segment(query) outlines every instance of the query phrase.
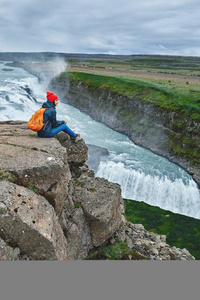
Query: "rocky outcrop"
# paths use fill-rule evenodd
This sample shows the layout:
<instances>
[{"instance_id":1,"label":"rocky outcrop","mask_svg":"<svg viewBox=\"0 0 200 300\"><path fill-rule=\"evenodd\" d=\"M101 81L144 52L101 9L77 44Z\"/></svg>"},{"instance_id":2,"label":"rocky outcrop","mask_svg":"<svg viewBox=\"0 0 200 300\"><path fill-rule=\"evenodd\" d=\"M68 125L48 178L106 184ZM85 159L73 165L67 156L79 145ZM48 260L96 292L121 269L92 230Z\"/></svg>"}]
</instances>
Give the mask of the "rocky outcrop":
<instances>
[{"instance_id":1,"label":"rocky outcrop","mask_svg":"<svg viewBox=\"0 0 200 300\"><path fill-rule=\"evenodd\" d=\"M143 259L152 257L149 253L154 252L154 259L179 259L174 254L163 256L163 248L169 252L173 250L157 235L147 232L142 226L127 223L125 219L125 209L120 186L102 178L95 178L93 170L89 169L86 163L88 156L88 150L83 139L79 136L75 141L70 139L68 135L61 133L52 139L39 138L27 128L27 123L19 121L0 122L0 246L0 260L65 260L86 259L90 250L106 243L115 243L116 238L127 242L131 248L135 248ZM152 250L146 251L147 236L156 243L151 245ZM175 250L181 252L180 257L186 254L185 259L195 259L185 250ZM139 235L133 241L133 231ZM162 241L164 246L159 246Z\"/></svg>"},{"instance_id":2,"label":"rocky outcrop","mask_svg":"<svg viewBox=\"0 0 200 300\"><path fill-rule=\"evenodd\" d=\"M129 222L126 222L121 230L115 233L113 239L110 240L111 243L115 242L115 238L120 238L121 241L125 241L131 249L135 251L139 254L140 258L148 260L194 260L194 258L187 249L181 249L174 246L170 247L166 242L166 235L159 235L155 233L145 230L144 226L140 224L133 224ZM130 261L133 257L129 257Z\"/></svg>"},{"instance_id":3,"label":"rocky outcrop","mask_svg":"<svg viewBox=\"0 0 200 300\"><path fill-rule=\"evenodd\" d=\"M0 143L1 156L0 163L1 189L0 216L0 236L8 245L20 248L20 255L26 254L28 258L37 260L44 259L50 260L57 259L84 259L90 249L103 243L119 228L124 221L124 205L121 195L120 185L110 183L106 180L94 177L94 173L85 163L88 158L88 150L83 139L78 137L74 142L68 135L60 133L56 138L49 139L39 138L34 133L27 129L27 122L1 122Z\"/></svg>"},{"instance_id":4,"label":"rocky outcrop","mask_svg":"<svg viewBox=\"0 0 200 300\"><path fill-rule=\"evenodd\" d=\"M200 166L199 162L200 144L200 137L199 132L200 128L200 124L198 120L194 120L184 113L162 108L148 101L144 101L138 96L131 98L116 93L104 87L93 88L90 84L84 84L80 81L72 81L69 84L69 77L65 76L63 80L52 81L52 87L68 104L72 105L89 114L92 118L105 124L115 130L128 136L135 143L152 151L157 154L165 157L182 167L192 176L200 187Z\"/></svg>"},{"instance_id":5,"label":"rocky outcrop","mask_svg":"<svg viewBox=\"0 0 200 300\"><path fill-rule=\"evenodd\" d=\"M30 259L39 260L54 260L56 259L61 260L66 259L67 254L66 247L66 239L58 222L58 219L53 208L44 197L37 195L32 191L28 189L10 182L4 181L0 183L0 210L1 216L0 220L1 236L3 239L13 245L17 245L21 251L23 253L27 254Z\"/></svg>"},{"instance_id":6,"label":"rocky outcrop","mask_svg":"<svg viewBox=\"0 0 200 300\"><path fill-rule=\"evenodd\" d=\"M66 152L64 148L61 148L59 142L55 139L53 139L50 145L46 139L37 139L32 136L25 135L21 135L22 130L15 130L15 136L5 136L1 137L1 152L5 154L1 160L1 169L10 173L14 177L17 184L22 185L26 187L31 186L47 199L54 207L57 213L60 213L68 193L68 184L71 178L71 175L69 171L69 166L65 164Z\"/></svg>"}]
</instances>

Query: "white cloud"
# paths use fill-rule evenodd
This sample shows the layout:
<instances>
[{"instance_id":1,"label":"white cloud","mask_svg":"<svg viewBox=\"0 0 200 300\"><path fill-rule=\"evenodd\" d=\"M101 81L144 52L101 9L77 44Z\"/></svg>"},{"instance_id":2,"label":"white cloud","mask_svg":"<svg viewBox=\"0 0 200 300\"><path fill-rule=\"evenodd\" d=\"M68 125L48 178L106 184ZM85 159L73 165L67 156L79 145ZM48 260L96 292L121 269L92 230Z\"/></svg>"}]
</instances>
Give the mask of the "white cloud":
<instances>
[{"instance_id":1,"label":"white cloud","mask_svg":"<svg viewBox=\"0 0 200 300\"><path fill-rule=\"evenodd\" d=\"M200 6L198 0L170 0L166 1L158 0L103 0L99 1L91 0L17 0L1 0L0 19L1 38L0 39L0 51L48 51L57 52L94 53L137 54L144 53L151 54L155 53L162 54L199 55L199 50Z\"/></svg>"}]
</instances>

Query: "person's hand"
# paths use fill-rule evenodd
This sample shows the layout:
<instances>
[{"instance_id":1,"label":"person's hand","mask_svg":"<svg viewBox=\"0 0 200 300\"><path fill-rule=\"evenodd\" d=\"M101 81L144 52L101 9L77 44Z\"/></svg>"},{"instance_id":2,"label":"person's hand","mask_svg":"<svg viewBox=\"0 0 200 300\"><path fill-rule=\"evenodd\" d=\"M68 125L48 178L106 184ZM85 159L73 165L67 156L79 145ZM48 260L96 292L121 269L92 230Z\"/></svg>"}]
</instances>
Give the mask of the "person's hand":
<instances>
[{"instance_id":1,"label":"person's hand","mask_svg":"<svg viewBox=\"0 0 200 300\"><path fill-rule=\"evenodd\" d=\"M65 122L64 120L65 124L67 124L66 120Z\"/></svg>"}]
</instances>

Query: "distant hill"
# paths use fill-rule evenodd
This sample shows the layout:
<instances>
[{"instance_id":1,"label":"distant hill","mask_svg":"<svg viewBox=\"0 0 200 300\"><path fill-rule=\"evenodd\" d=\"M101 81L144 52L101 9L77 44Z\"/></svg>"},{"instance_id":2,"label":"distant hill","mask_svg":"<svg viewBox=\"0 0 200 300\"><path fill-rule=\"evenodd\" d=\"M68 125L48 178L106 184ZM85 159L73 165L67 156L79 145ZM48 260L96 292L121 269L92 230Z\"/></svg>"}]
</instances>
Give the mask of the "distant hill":
<instances>
[{"instance_id":1,"label":"distant hill","mask_svg":"<svg viewBox=\"0 0 200 300\"><path fill-rule=\"evenodd\" d=\"M28 61L32 60L37 61L46 61L58 58L63 58L67 61L69 59L82 59L87 58L95 59L124 60L143 59L148 58L157 59L159 58L164 60L167 59L177 59L177 56L157 55L138 55L140 54L134 55L120 55L98 54L86 54L66 53L44 52L0 52L0 60L3 61ZM191 57L187 56L189 57L184 57L185 60L191 61L196 59L196 57ZM181 58L181 56L178 57Z\"/></svg>"}]
</instances>

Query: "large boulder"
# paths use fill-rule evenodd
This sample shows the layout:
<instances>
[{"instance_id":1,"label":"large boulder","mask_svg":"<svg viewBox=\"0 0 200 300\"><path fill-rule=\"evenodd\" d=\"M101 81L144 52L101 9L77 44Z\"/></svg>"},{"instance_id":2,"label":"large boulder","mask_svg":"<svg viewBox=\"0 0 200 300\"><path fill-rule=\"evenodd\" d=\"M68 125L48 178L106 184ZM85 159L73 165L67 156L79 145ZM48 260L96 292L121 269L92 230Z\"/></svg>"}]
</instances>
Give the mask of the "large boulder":
<instances>
[{"instance_id":1,"label":"large boulder","mask_svg":"<svg viewBox=\"0 0 200 300\"><path fill-rule=\"evenodd\" d=\"M19 247L22 253L25 253L31 260L63 260L67 258L66 244L67 242L60 225L57 217L53 208L44 197L38 195L29 189L7 181L0 181L0 237L5 241L13 246Z\"/></svg>"},{"instance_id":2,"label":"large boulder","mask_svg":"<svg viewBox=\"0 0 200 300\"><path fill-rule=\"evenodd\" d=\"M80 169L85 163L88 159L88 148L85 143L85 142L81 137L77 137L74 141L73 139L69 139L71 138L63 132L58 133L58 139L62 145L62 146L66 148L67 152L67 160L73 177L79 177L81 174L81 169Z\"/></svg>"},{"instance_id":3,"label":"large boulder","mask_svg":"<svg viewBox=\"0 0 200 300\"><path fill-rule=\"evenodd\" d=\"M84 172L75 182L74 198L74 202L80 204L85 214L86 218L90 225L90 230L92 242L93 246L97 247L98 246L105 242L108 238L112 236L117 229L125 222L124 214L124 202L121 195L121 189L119 184L112 183L107 180L103 178L95 178L88 176L88 178Z\"/></svg>"},{"instance_id":4,"label":"large boulder","mask_svg":"<svg viewBox=\"0 0 200 300\"><path fill-rule=\"evenodd\" d=\"M31 188L40 194L45 196L55 209L58 216L61 212L68 194L68 184L71 179L71 175L67 161L67 153L65 148L61 146L58 140L54 138L50 139L44 138L39 138L32 134L30 130L25 130L27 123L22 122L15 125L15 131L12 132L10 123L1 125L0 148L1 155L0 164L0 169L11 174L15 183Z\"/></svg>"}]
</instances>

